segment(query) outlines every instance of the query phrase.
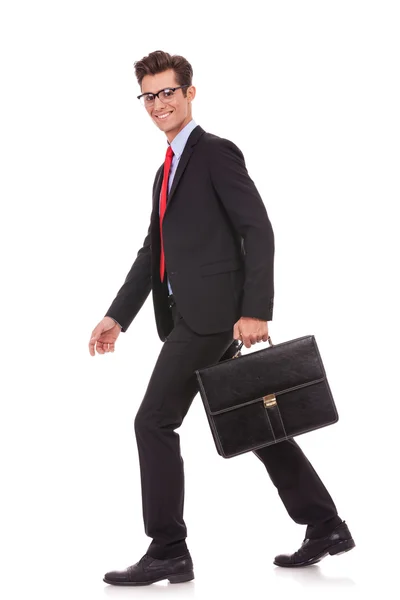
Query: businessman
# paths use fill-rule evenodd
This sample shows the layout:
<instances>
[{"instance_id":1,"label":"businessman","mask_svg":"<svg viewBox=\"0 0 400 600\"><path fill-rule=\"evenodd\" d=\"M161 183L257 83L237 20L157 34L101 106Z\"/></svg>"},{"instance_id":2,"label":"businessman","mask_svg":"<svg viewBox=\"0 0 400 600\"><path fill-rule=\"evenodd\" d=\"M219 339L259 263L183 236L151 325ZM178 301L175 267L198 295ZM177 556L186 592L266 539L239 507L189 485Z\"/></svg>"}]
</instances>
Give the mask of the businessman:
<instances>
[{"instance_id":1,"label":"businessman","mask_svg":"<svg viewBox=\"0 0 400 600\"><path fill-rule=\"evenodd\" d=\"M193 562L186 542L187 532L183 516L184 502L184 472L178 430L198 391L195 370L233 356L241 339L247 348L268 338L268 322L272 320L274 299L274 233L264 204L247 170L242 152L232 141L207 132L193 120L191 107L197 90L192 84L193 71L188 61L181 56L155 51L135 63L135 72L141 93L138 97L152 121L166 135L167 145L165 160L156 173L153 186L153 202L147 234L123 284L100 323L93 330L89 344L90 355L113 352L120 332L126 332L151 291L158 334L163 344L134 422L140 467L144 528L151 541L146 552L138 562L123 570L105 573L104 582L117 585L144 585L165 579L174 584L194 579ZM296 523L306 525L305 536L300 548L292 554L282 554L275 557L274 564L284 567L300 567L315 563L325 556L345 552L355 545L347 525L339 516L333 500L294 438L253 452L264 465L289 515Z\"/></svg>"}]
</instances>

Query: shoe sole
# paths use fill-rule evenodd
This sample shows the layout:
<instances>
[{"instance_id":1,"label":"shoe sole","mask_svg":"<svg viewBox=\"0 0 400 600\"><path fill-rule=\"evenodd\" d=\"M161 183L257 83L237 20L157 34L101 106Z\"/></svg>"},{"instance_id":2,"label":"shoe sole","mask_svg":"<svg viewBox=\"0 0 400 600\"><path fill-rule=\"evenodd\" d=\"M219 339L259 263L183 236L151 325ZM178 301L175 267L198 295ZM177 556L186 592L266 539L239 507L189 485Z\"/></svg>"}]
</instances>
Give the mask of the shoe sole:
<instances>
[{"instance_id":1,"label":"shoe sole","mask_svg":"<svg viewBox=\"0 0 400 600\"><path fill-rule=\"evenodd\" d=\"M349 539L341 542L320 554L310 560L299 563L292 563L294 564L286 563L281 563L274 561L274 564L281 567L286 567L291 568L296 567L300 567L312 565L322 560L325 556L330 555L338 555L343 554L347 552L355 547L355 543L353 539Z\"/></svg>"},{"instance_id":2,"label":"shoe sole","mask_svg":"<svg viewBox=\"0 0 400 600\"><path fill-rule=\"evenodd\" d=\"M149 585L156 582L168 579L171 584L180 583L190 581L194 579L194 571L189 571L191 572L171 575L167 575L150 581L141 582L119 581L121 582L109 580L104 577L103 581L109 584L115 585L132 586Z\"/></svg>"}]
</instances>

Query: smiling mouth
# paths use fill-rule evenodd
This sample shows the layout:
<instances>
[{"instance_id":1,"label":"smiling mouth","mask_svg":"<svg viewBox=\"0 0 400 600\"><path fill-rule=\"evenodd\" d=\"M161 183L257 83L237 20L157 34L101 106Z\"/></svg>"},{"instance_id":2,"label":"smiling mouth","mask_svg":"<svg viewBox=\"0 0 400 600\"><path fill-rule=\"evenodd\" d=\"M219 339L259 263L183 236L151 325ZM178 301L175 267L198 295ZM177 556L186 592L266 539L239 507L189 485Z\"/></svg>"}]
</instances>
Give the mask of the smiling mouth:
<instances>
[{"instance_id":1,"label":"smiling mouth","mask_svg":"<svg viewBox=\"0 0 400 600\"><path fill-rule=\"evenodd\" d=\"M163 120L167 119L169 115L170 115L172 111L169 111L171 112L160 114L162 115L155 115L157 119L162 120Z\"/></svg>"}]
</instances>

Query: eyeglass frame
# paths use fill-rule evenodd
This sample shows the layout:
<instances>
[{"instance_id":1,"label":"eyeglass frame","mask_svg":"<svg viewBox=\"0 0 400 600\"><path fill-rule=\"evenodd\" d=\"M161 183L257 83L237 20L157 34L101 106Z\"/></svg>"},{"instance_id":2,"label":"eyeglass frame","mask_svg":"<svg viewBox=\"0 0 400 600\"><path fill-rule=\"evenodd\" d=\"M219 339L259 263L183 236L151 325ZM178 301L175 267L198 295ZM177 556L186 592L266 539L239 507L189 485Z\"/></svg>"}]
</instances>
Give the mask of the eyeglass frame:
<instances>
[{"instance_id":1,"label":"eyeglass frame","mask_svg":"<svg viewBox=\"0 0 400 600\"><path fill-rule=\"evenodd\" d=\"M166 90L170 90L174 92L178 89L184 88L186 87L190 87L190 84L185 84L185 85L173 87L167 87L160 90L156 93L150 92L146 92L136 97L140 101L142 97L151 94L154 96L154 102L157 96L162 103L164 101L159 98L160 93ZM141 105L145 106L144 101Z\"/></svg>"}]
</instances>

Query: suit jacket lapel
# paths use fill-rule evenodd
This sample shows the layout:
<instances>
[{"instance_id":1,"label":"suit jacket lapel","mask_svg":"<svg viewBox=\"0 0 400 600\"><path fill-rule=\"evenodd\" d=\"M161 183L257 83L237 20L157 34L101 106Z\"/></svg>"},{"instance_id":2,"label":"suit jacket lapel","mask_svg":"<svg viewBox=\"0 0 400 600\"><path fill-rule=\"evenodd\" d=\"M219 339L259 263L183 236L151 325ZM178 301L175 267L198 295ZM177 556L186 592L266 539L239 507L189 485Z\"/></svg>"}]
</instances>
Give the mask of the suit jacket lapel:
<instances>
[{"instance_id":1,"label":"suit jacket lapel","mask_svg":"<svg viewBox=\"0 0 400 600\"><path fill-rule=\"evenodd\" d=\"M156 173L156 179L154 187L153 202L153 212L159 213L159 203L162 183L163 177L163 170L164 166L162 164L159 170L157 175Z\"/></svg>"},{"instance_id":2,"label":"suit jacket lapel","mask_svg":"<svg viewBox=\"0 0 400 600\"><path fill-rule=\"evenodd\" d=\"M190 143L189 138L183 152L179 160L170 191L168 195L166 210L167 211L171 203L176 189L184 171L193 152L193 147Z\"/></svg>"},{"instance_id":3,"label":"suit jacket lapel","mask_svg":"<svg viewBox=\"0 0 400 600\"><path fill-rule=\"evenodd\" d=\"M173 198L177 187L192 154L194 147L204 132L204 131L198 124L189 136L183 152L180 158L170 191L168 196L166 210L164 214L164 219ZM163 165L162 165L159 172L155 186L153 201L154 206L153 207L155 214L159 215L159 201L163 176Z\"/></svg>"}]
</instances>

